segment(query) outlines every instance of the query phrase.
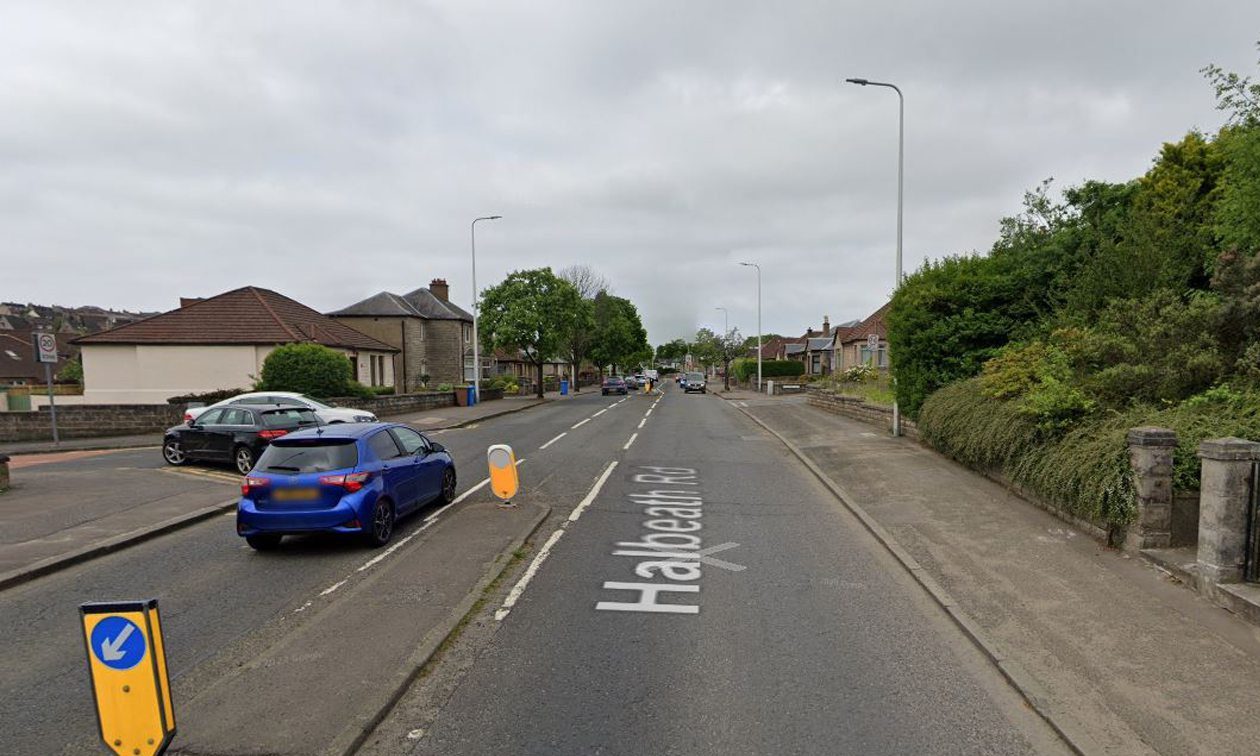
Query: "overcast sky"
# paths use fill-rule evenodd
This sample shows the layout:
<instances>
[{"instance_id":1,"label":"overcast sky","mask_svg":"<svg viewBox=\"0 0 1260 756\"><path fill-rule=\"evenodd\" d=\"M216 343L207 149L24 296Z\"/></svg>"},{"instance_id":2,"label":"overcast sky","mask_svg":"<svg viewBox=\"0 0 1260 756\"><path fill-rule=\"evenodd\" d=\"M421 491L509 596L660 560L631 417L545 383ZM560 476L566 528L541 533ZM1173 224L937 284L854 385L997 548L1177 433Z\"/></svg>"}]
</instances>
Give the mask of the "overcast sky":
<instances>
[{"instance_id":1,"label":"overcast sky","mask_svg":"<svg viewBox=\"0 0 1260 756\"><path fill-rule=\"evenodd\" d=\"M1060 187L1088 178L1127 180L1145 171L1160 145L1194 127L1213 131L1223 120L1198 69L1211 62L1245 73L1257 72L1258 2L856 2L472 2L177 2L28 0L0 8L0 300L166 311L182 296L208 296L249 283L273 289L327 312L382 290L403 292L445 276L455 300L467 306L470 290L468 222L477 215L503 214L504 220L478 225L478 280L484 288L518 268L588 263L639 306L654 343L722 324L721 304L744 334L756 333L755 277L740 259L763 265L763 330L797 335L810 325L862 317L884 302L893 284L897 105L893 91L842 84L850 75L895 82L907 93L905 251L908 270L930 257L989 248L1001 217L1017 211L1024 190L1052 175Z\"/></svg>"}]
</instances>

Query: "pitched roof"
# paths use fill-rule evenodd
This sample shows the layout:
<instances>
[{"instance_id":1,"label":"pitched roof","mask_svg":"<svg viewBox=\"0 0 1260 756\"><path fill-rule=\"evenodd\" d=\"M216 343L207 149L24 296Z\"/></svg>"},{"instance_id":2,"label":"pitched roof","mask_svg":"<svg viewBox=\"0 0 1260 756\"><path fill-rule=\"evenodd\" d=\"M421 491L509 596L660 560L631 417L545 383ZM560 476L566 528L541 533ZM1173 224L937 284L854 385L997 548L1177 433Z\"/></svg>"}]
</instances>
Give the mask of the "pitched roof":
<instances>
[{"instance_id":1,"label":"pitched roof","mask_svg":"<svg viewBox=\"0 0 1260 756\"><path fill-rule=\"evenodd\" d=\"M35 361L32 330L10 331L0 331L0 379L26 378L42 380L44 376L43 366ZM54 334L58 345L58 361L53 367L54 372L58 371L69 356L78 350L70 346L70 336L63 334Z\"/></svg>"},{"instance_id":2,"label":"pitched roof","mask_svg":"<svg viewBox=\"0 0 1260 756\"><path fill-rule=\"evenodd\" d=\"M333 347L393 352L398 350L289 298L268 289L248 286L192 303L184 307L79 338L74 344L170 344L193 345L277 344L296 342L311 342Z\"/></svg>"},{"instance_id":3,"label":"pitched roof","mask_svg":"<svg viewBox=\"0 0 1260 756\"><path fill-rule=\"evenodd\" d=\"M846 335L841 339L841 343L851 343L855 341L865 341L870 334L877 334L881 339L885 339L887 335L885 317L892 303L888 302L858 324L848 329Z\"/></svg>"},{"instance_id":4,"label":"pitched roof","mask_svg":"<svg viewBox=\"0 0 1260 756\"><path fill-rule=\"evenodd\" d=\"M800 354L806 351L806 343L789 343L784 346L785 355L796 354Z\"/></svg>"},{"instance_id":5,"label":"pitched roof","mask_svg":"<svg viewBox=\"0 0 1260 756\"><path fill-rule=\"evenodd\" d=\"M818 337L807 339L807 348L809 351L828 350L832 349L834 342L833 337Z\"/></svg>"},{"instance_id":6,"label":"pitched roof","mask_svg":"<svg viewBox=\"0 0 1260 756\"><path fill-rule=\"evenodd\" d=\"M399 295L384 291L342 309L328 314L332 316L411 317L417 317L434 320L457 320L472 321L472 315L448 301L441 300L428 289L423 287L403 295Z\"/></svg>"}]
</instances>

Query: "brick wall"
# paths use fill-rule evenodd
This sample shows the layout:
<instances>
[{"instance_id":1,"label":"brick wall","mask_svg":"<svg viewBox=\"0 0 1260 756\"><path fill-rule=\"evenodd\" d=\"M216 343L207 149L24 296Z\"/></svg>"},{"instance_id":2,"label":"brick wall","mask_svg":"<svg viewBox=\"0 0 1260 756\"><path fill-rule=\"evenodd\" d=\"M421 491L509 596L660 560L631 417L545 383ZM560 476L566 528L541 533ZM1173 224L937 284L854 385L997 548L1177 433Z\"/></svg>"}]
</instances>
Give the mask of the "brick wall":
<instances>
[{"instance_id":1,"label":"brick wall","mask_svg":"<svg viewBox=\"0 0 1260 756\"><path fill-rule=\"evenodd\" d=\"M326 399L325 403L339 407L347 407L369 411L381 417L408 413L428 409L455 405L455 394L449 392L425 392L406 394L387 395L366 399L349 397Z\"/></svg>"},{"instance_id":2,"label":"brick wall","mask_svg":"<svg viewBox=\"0 0 1260 756\"><path fill-rule=\"evenodd\" d=\"M831 391L810 386L806 391L808 404L821 409L875 426L884 431L891 432L892 422L892 411L890 407L871 404L861 398L839 395ZM901 420L903 436L917 441L919 437L916 425L903 416Z\"/></svg>"},{"instance_id":3,"label":"brick wall","mask_svg":"<svg viewBox=\"0 0 1260 756\"><path fill-rule=\"evenodd\" d=\"M182 421L183 407L174 405L66 405L57 408L59 435L63 438L79 438L156 433L178 424ZM33 412L0 412L0 442L51 440L51 422L48 408Z\"/></svg>"}]
</instances>

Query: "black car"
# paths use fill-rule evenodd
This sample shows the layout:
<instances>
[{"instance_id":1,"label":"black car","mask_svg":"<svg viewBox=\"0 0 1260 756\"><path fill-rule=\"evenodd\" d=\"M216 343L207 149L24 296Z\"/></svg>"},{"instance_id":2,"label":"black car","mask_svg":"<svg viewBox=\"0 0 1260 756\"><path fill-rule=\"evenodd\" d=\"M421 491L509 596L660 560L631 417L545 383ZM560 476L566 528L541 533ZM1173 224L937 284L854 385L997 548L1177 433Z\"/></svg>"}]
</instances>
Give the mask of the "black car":
<instances>
[{"instance_id":1,"label":"black car","mask_svg":"<svg viewBox=\"0 0 1260 756\"><path fill-rule=\"evenodd\" d=\"M628 389L625 381L619 377L613 376L604 379L601 388L601 395L607 395L611 393L616 393L624 395L628 393Z\"/></svg>"},{"instance_id":2,"label":"black car","mask_svg":"<svg viewBox=\"0 0 1260 756\"><path fill-rule=\"evenodd\" d=\"M313 411L307 407L290 405L230 405L210 409L184 424L167 429L162 447L162 455L168 464L178 466L193 461L230 463L243 475L248 474L266 446L273 440L290 432L323 424Z\"/></svg>"}]
</instances>

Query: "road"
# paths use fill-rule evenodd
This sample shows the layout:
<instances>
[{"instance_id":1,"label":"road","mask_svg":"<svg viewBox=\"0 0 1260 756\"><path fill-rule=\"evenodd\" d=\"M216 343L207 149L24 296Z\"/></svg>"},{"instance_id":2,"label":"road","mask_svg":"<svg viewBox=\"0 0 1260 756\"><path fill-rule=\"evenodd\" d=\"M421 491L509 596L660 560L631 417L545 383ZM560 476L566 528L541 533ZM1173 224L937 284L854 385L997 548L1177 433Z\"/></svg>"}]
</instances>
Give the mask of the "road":
<instances>
[{"instance_id":1,"label":"road","mask_svg":"<svg viewBox=\"0 0 1260 756\"><path fill-rule=\"evenodd\" d=\"M396 753L408 745L415 754L751 754L1062 753L1066 749L898 565L785 450L722 399L670 391L650 414L641 406L616 417L608 430L633 443L608 457L618 463L577 521L564 521L547 556L511 607L493 609L499 625L462 669L436 669L422 685L454 693L416 692L403 701L372 743L374 753ZM683 553L671 568L663 567L652 543ZM703 562L684 555L696 546L706 554ZM652 595L644 584L669 590Z\"/></svg>"},{"instance_id":2,"label":"road","mask_svg":"<svg viewBox=\"0 0 1260 756\"><path fill-rule=\"evenodd\" d=\"M551 510L528 551L461 638L406 693L366 743L365 753L1063 753L1058 740L898 566L783 449L722 399L683 394L671 386L663 397L583 395L435 436L456 455L465 493L483 479L485 446L506 441L523 457L521 506ZM0 593L0 633L6 660L0 671L0 721L5 722L5 753L83 753L93 749L94 725L75 610L82 601L156 597L161 601L180 729L174 753L316 753L345 738L346 722L368 716L365 691L376 693L399 663L384 641L410 649L422 644L408 620L453 599L444 585L459 569L450 539L481 526L496 510L484 488L451 509L432 530L423 515L400 524L397 550L377 552L326 538L292 539L276 554L255 554L234 535L231 517L220 517ZM689 545L706 550L703 562L656 553L664 543L685 554ZM451 575L425 561L451 556ZM674 589L653 596L643 584ZM311 662L336 656L342 667Z\"/></svg>"}]
</instances>

